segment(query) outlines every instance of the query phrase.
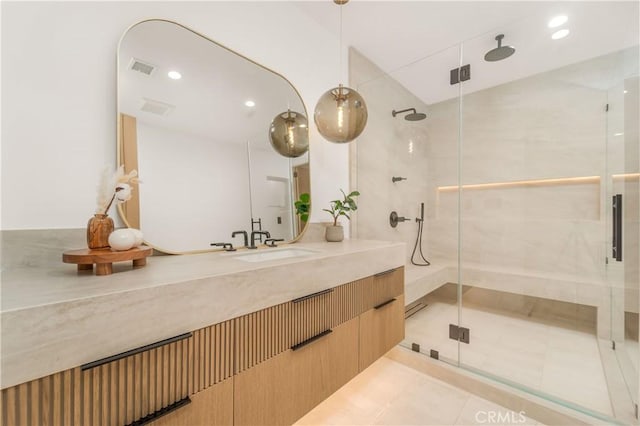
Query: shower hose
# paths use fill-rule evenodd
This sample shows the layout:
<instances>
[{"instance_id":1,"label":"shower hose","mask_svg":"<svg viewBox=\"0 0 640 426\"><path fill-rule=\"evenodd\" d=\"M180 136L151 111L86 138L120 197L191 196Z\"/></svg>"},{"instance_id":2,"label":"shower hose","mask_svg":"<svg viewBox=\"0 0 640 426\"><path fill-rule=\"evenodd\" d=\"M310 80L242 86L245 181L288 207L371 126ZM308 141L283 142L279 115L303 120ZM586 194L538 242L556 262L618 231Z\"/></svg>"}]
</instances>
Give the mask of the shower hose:
<instances>
[{"instance_id":1,"label":"shower hose","mask_svg":"<svg viewBox=\"0 0 640 426\"><path fill-rule=\"evenodd\" d=\"M418 223L418 231L415 245L414 246L411 258L411 264L418 266L429 266L430 262L426 259L422 251L422 238L424 218L416 218L416 222ZM417 262L414 259L419 246L419 253L420 257Z\"/></svg>"}]
</instances>

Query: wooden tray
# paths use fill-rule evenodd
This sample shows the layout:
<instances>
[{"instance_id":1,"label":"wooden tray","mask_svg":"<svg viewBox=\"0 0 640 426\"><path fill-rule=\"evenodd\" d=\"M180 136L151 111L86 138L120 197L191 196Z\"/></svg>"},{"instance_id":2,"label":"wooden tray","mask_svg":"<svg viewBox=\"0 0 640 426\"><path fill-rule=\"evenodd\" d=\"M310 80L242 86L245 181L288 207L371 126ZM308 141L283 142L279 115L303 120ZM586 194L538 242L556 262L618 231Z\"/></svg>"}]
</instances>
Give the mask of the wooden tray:
<instances>
[{"instance_id":1,"label":"wooden tray","mask_svg":"<svg viewBox=\"0 0 640 426\"><path fill-rule=\"evenodd\" d=\"M139 268L146 265L146 257L152 254L153 248L145 246L141 246L124 251L113 251L109 248L103 249L82 249L65 251L62 259L64 263L77 264L78 271L92 270L94 263L96 266L95 275L109 275L113 273L112 266L112 262L132 261L134 268Z\"/></svg>"}]
</instances>

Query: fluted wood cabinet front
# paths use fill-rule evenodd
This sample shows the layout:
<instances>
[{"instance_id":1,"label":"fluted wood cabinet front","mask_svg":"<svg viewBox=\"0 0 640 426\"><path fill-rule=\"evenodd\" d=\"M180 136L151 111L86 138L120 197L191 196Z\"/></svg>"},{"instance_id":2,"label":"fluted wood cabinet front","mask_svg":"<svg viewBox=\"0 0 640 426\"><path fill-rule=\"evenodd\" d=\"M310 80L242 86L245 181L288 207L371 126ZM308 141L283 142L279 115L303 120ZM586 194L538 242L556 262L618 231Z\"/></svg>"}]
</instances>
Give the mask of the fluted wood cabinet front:
<instances>
[{"instance_id":1,"label":"fluted wood cabinet front","mask_svg":"<svg viewBox=\"0 0 640 426\"><path fill-rule=\"evenodd\" d=\"M124 353L69 370L2 390L2 425L11 426L31 425L36 426L124 426L143 421L152 422L154 417L194 394L233 376L233 321L226 321L191 333L131 351L133 354Z\"/></svg>"},{"instance_id":2,"label":"fluted wood cabinet front","mask_svg":"<svg viewBox=\"0 0 640 426\"><path fill-rule=\"evenodd\" d=\"M3 425L63 426L110 425L119 426L131 424L188 396L190 379L189 344L191 337L185 337L130 355L122 354L6 389L2 391Z\"/></svg>"}]
</instances>

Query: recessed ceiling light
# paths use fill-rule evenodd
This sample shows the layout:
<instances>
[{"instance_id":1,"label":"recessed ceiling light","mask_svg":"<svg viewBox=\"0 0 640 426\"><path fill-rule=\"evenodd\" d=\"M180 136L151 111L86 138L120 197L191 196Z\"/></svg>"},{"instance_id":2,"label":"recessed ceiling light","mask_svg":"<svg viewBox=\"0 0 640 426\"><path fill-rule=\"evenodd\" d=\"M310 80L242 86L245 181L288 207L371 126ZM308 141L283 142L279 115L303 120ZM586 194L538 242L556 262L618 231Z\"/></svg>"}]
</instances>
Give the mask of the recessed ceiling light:
<instances>
[{"instance_id":1,"label":"recessed ceiling light","mask_svg":"<svg viewBox=\"0 0 640 426\"><path fill-rule=\"evenodd\" d=\"M623 133L615 133L614 136L622 136L625 134Z\"/></svg>"},{"instance_id":2,"label":"recessed ceiling light","mask_svg":"<svg viewBox=\"0 0 640 426\"><path fill-rule=\"evenodd\" d=\"M626 94L628 93L628 90L624 90L623 93Z\"/></svg>"},{"instance_id":3,"label":"recessed ceiling light","mask_svg":"<svg viewBox=\"0 0 640 426\"><path fill-rule=\"evenodd\" d=\"M561 25L562 25L568 21L568 17L565 15L560 15L553 17L548 23L548 27L551 28L555 28Z\"/></svg>"},{"instance_id":4,"label":"recessed ceiling light","mask_svg":"<svg viewBox=\"0 0 640 426\"><path fill-rule=\"evenodd\" d=\"M168 77L175 80L181 79L181 77L182 77L180 73L176 71L171 71L168 73Z\"/></svg>"},{"instance_id":5,"label":"recessed ceiling light","mask_svg":"<svg viewBox=\"0 0 640 426\"><path fill-rule=\"evenodd\" d=\"M561 39L565 37L569 34L570 31L567 29L561 29L563 30L556 31L556 32L552 34L551 38L555 40Z\"/></svg>"},{"instance_id":6,"label":"recessed ceiling light","mask_svg":"<svg viewBox=\"0 0 640 426\"><path fill-rule=\"evenodd\" d=\"M245 103L246 106L249 107L253 107L255 106L255 102L251 100L247 100Z\"/></svg>"}]
</instances>

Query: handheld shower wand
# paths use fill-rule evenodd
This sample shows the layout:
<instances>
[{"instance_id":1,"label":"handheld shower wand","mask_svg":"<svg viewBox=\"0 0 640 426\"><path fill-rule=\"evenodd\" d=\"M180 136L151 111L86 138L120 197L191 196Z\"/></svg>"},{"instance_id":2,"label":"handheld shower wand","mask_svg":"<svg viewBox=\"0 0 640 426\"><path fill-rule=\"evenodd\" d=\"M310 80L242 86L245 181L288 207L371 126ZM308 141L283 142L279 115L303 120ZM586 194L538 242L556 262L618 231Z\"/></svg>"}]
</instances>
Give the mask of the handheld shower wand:
<instances>
[{"instance_id":1,"label":"handheld shower wand","mask_svg":"<svg viewBox=\"0 0 640 426\"><path fill-rule=\"evenodd\" d=\"M429 266L430 262L426 259L422 251L422 238L424 222L424 203L421 203L420 217L415 219L418 224L418 231L414 247L411 258L411 264L418 266ZM421 258L416 262L414 259L419 245L419 253Z\"/></svg>"}]
</instances>

